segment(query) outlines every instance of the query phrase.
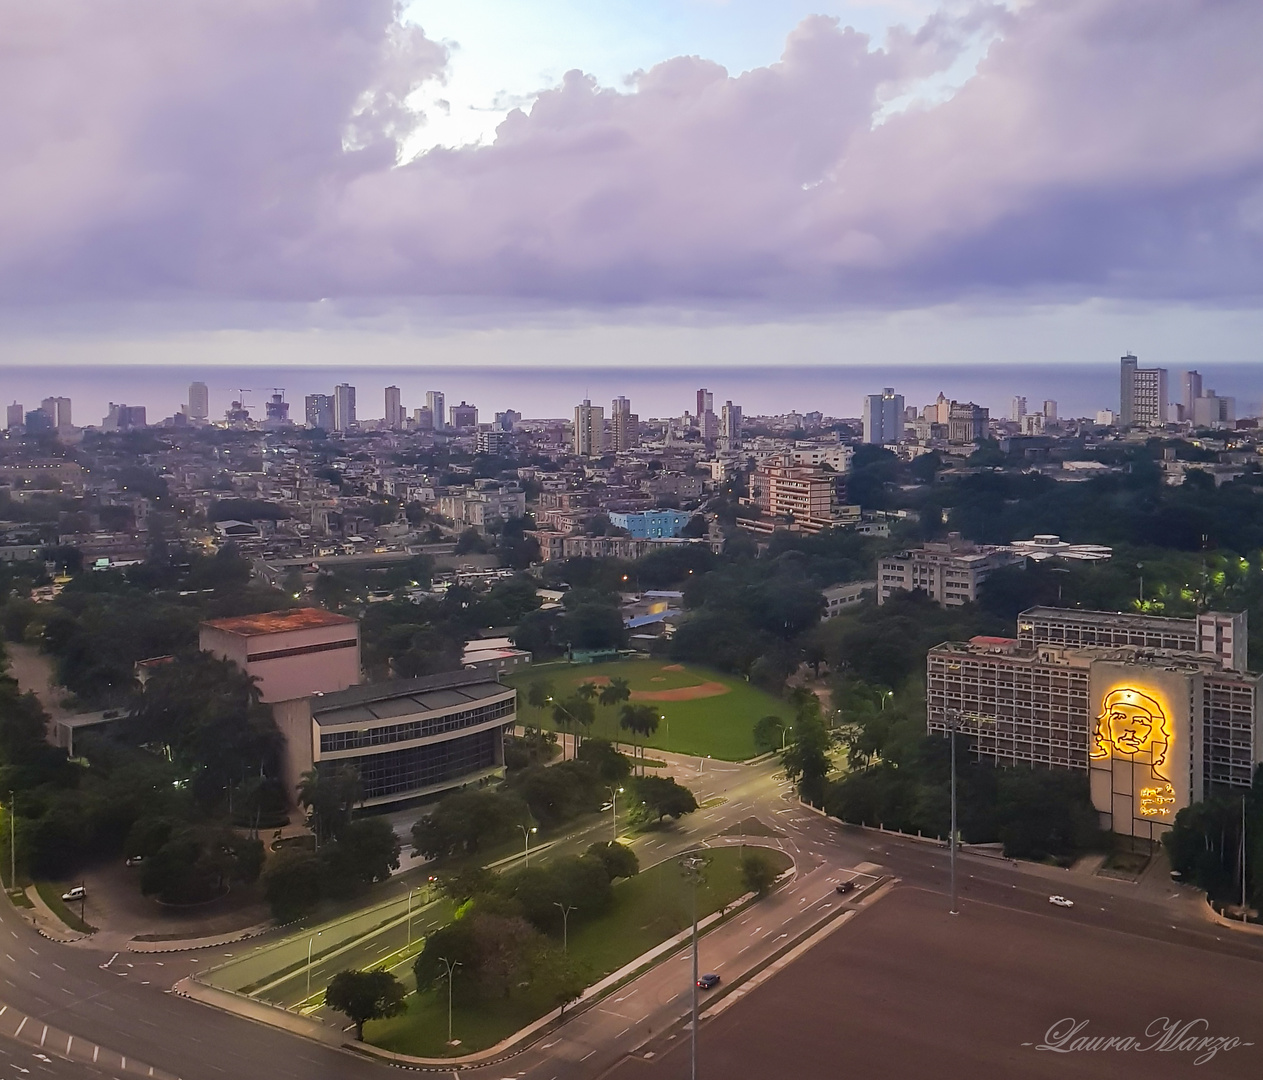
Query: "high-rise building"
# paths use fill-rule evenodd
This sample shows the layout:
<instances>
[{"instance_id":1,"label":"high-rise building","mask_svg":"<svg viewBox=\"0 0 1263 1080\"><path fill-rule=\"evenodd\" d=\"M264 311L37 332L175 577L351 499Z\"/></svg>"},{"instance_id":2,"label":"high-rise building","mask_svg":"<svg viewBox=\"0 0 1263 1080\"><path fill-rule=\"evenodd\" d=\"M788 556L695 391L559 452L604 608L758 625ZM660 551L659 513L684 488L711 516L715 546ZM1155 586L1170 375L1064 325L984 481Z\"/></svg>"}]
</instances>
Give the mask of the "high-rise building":
<instances>
[{"instance_id":1,"label":"high-rise building","mask_svg":"<svg viewBox=\"0 0 1263 1080\"><path fill-rule=\"evenodd\" d=\"M492 427L488 429L478 431L476 437L476 454L500 455L510 448L511 442L509 432L501 428Z\"/></svg>"},{"instance_id":2,"label":"high-rise building","mask_svg":"<svg viewBox=\"0 0 1263 1080\"><path fill-rule=\"evenodd\" d=\"M273 388L273 393L265 405L265 416L264 425L265 429L272 430L290 426L289 410L291 405L285 401L282 388Z\"/></svg>"},{"instance_id":3,"label":"high-rise building","mask_svg":"<svg viewBox=\"0 0 1263 1080\"><path fill-rule=\"evenodd\" d=\"M49 415L43 408L28 411L25 415L25 429L27 434L43 434L50 433L55 430Z\"/></svg>"},{"instance_id":4,"label":"high-rise building","mask_svg":"<svg viewBox=\"0 0 1263 1080\"><path fill-rule=\"evenodd\" d=\"M989 421L989 410L971 402L963 403L953 402L949 413L948 424L948 438L950 442L965 444L974 443L987 437Z\"/></svg>"},{"instance_id":5,"label":"high-rise building","mask_svg":"<svg viewBox=\"0 0 1263 1080\"><path fill-rule=\"evenodd\" d=\"M713 392L703 388L698 390L696 395L697 423L699 432L704 440L712 440L718 436L719 425L718 420L714 412L714 401Z\"/></svg>"},{"instance_id":6,"label":"high-rise building","mask_svg":"<svg viewBox=\"0 0 1263 1080\"><path fill-rule=\"evenodd\" d=\"M432 431L434 427L433 415L429 406L424 406L413 410L413 421L414 425L418 430L427 431Z\"/></svg>"},{"instance_id":7,"label":"high-rise building","mask_svg":"<svg viewBox=\"0 0 1263 1080\"><path fill-rule=\"evenodd\" d=\"M863 407L863 441L868 444L881 445L897 443L902 435L904 406L904 396L895 394L893 388L883 388L882 394L865 396Z\"/></svg>"},{"instance_id":8,"label":"high-rise building","mask_svg":"<svg viewBox=\"0 0 1263 1080\"><path fill-rule=\"evenodd\" d=\"M1013 396L1011 404L1010 420L1020 424L1027 413L1027 398L1023 396Z\"/></svg>"},{"instance_id":9,"label":"high-rise building","mask_svg":"<svg viewBox=\"0 0 1263 1080\"><path fill-rule=\"evenodd\" d=\"M15 401L7 407L6 418L6 427L10 430L18 429L22 428L24 424L25 412L23 405Z\"/></svg>"},{"instance_id":10,"label":"high-rise building","mask_svg":"<svg viewBox=\"0 0 1263 1080\"><path fill-rule=\"evenodd\" d=\"M1232 428L1235 424L1235 398L1218 396L1213 389L1208 389L1192 401L1192 415L1184 417L1197 427L1216 428Z\"/></svg>"},{"instance_id":11,"label":"high-rise building","mask_svg":"<svg viewBox=\"0 0 1263 1080\"><path fill-rule=\"evenodd\" d=\"M612 404L610 431L610 447L615 453L629 450L639 444L639 425L638 416L631 412L631 404L628 398L620 396L613 399Z\"/></svg>"},{"instance_id":12,"label":"high-rise building","mask_svg":"<svg viewBox=\"0 0 1263 1080\"><path fill-rule=\"evenodd\" d=\"M1103 828L1156 841L1182 808L1214 792L1239 794L1248 789L1261 753L1259 740L1263 679L1244 668L1247 629L1244 616L1210 612L1189 620L1106 612L1034 608L1018 615L1018 638L982 637L937 645L927 654L927 725L930 734L945 734L953 727L965 734L973 754L999 764L1072 769L1085 774Z\"/></svg>"},{"instance_id":13,"label":"high-rise building","mask_svg":"<svg viewBox=\"0 0 1263 1080\"><path fill-rule=\"evenodd\" d=\"M604 416L603 407L593 406L586 398L581 405L575 407L574 418L573 446L575 455L585 457L599 457L603 455L605 447Z\"/></svg>"},{"instance_id":14,"label":"high-rise building","mask_svg":"<svg viewBox=\"0 0 1263 1080\"><path fill-rule=\"evenodd\" d=\"M1138 368L1138 358L1129 352L1120 359L1120 423L1124 425L1161 426L1167 421L1167 370L1162 368L1144 369Z\"/></svg>"},{"instance_id":15,"label":"high-rise building","mask_svg":"<svg viewBox=\"0 0 1263 1080\"><path fill-rule=\"evenodd\" d=\"M836 500L837 476L822 469L810 467L764 465L755 470L750 479L751 496L762 511L774 517L792 518L800 523L809 522L830 522Z\"/></svg>"},{"instance_id":16,"label":"high-rise building","mask_svg":"<svg viewBox=\"0 0 1263 1080\"><path fill-rule=\"evenodd\" d=\"M345 432L353 430L357 426L356 409L356 387L343 383L335 387L333 398L333 430L337 432Z\"/></svg>"},{"instance_id":17,"label":"high-rise building","mask_svg":"<svg viewBox=\"0 0 1263 1080\"><path fill-rule=\"evenodd\" d=\"M146 407L142 406L131 406L109 402L108 407L108 412L102 423L103 430L110 431L120 431L147 426Z\"/></svg>"},{"instance_id":18,"label":"high-rise building","mask_svg":"<svg viewBox=\"0 0 1263 1080\"><path fill-rule=\"evenodd\" d=\"M477 428L478 420L477 407L467 404L463 399L460 404L452 407L450 411L450 426L457 431L471 431Z\"/></svg>"},{"instance_id":19,"label":"high-rise building","mask_svg":"<svg viewBox=\"0 0 1263 1080\"><path fill-rule=\"evenodd\" d=\"M387 429L396 430L403 428L406 413L401 404L401 398L400 389L396 386L387 386L384 392L385 409L384 420Z\"/></svg>"},{"instance_id":20,"label":"high-rise building","mask_svg":"<svg viewBox=\"0 0 1263 1080\"><path fill-rule=\"evenodd\" d=\"M502 431L509 432L514 431L522 419L522 414L515 410L509 409L502 412L495 413L495 423Z\"/></svg>"},{"instance_id":21,"label":"high-rise building","mask_svg":"<svg viewBox=\"0 0 1263 1080\"><path fill-rule=\"evenodd\" d=\"M1043 408L1042 412L1043 416L1046 421L1056 421L1058 418L1058 405L1056 400L1050 399L1045 399L1043 403Z\"/></svg>"},{"instance_id":22,"label":"high-rise building","mask_svg":"<svg viewBox=\"0 0 1263 1080\"><path fill-rule=\"evenodd\" d=\"M1183 419L1191 422L1193 418L1194 402L1202 396L1202 377L1198 371L1190 370L1182 373L1181 380L1181 403L1183 407Z\"/></svg>"},{"instance_id":23,"label":"high-rise building","mask_svg":"<svg viewBox=\"0 0 1263 1080\"><path fill-rule=\"evenodd\" d=\"M426 406L430 411L432 428L436 431L444 430L446 426L445 396L442 392L428 391L426 395Z\"/></svg>"},{"instance_id":24,"label":"high-rise building","mask_svg":"<svg viewBox=\"0 0 1263 1080\"><path fill-rule=\"evenodd\" d=\"M334 423L333 396L323 394L310 394L305 397L305 422L307 427L321 429L325 431L332 431Z\"/></svg>"},{"instance_id":25,"label":"high-rise building","mask_svg":"<svg viewBox=\"0 0 1263 1080\"><path fill-rule=\"evenodd\" d=\"M186 410L189 419L197 423L206 423L209 418L209 394L207 385L199 380L190 384L188 392L188 402Z\"/></svg>"},{"instance_id":26,"label":"high-rise building","mask_svg":"<svg viewBox=\"0 0 1263 1080\"><path fill-rule=\"evenodd\" d=\"M734 404L730 401L726 401L721 409L719 435L723 450L735 450L740 448L743 418L742 407Z\"/></svg>"},{"instance_id":27,"label":"high-rise building","mask_svg":"<svg viewBox=\"0 0 1263 1080\"><path fill-rule=\"evenodd\" d=\"M51 397L43 399L41 406L42 411L48 415L52 429L59 430L69 429L73 426L71 412L71 400L66 397Z\"/></svg>"}]
</instances>

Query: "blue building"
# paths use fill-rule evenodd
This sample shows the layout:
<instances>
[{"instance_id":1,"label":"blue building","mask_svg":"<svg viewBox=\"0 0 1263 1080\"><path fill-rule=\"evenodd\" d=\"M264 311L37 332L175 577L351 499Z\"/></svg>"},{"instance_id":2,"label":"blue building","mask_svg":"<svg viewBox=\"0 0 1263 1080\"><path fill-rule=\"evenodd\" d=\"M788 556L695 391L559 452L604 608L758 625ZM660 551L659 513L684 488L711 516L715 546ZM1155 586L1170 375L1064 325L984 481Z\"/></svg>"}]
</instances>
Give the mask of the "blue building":
<instances>
[{"instance_id":1,"label":"blue building","mask_svg":"<svg viewBox=\"0 0 1263 1080\"><path fill-rule=\"evenodd\" d=\"M613 512L608 515L611 522L615 527L627 530L631 537L638 539L653 539L678 537L692 515L681 511L670 509L624 513Z\"/></svg>"}]
</instances>

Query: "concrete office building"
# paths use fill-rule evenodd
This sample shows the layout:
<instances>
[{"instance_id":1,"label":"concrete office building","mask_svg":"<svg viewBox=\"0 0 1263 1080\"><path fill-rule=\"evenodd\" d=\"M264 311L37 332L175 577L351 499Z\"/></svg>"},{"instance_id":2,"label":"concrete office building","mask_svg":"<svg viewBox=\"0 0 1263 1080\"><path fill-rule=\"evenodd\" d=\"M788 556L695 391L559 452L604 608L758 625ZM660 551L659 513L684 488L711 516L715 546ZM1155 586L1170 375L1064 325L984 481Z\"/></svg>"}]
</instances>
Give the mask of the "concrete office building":
<instances>
[{"instance_id":1,"label":"concrete office building","mask_svg":"<svg viewBox=\"0 0 1263 1080\"><path fill-rule=\"evenodd\" d=\"M6 426L8 430L13 430L22 428L25 420L25 411L23 405L17 402L15 402L6 407Z\"/></svg>"},{"instance_id":2,"label":"concrete office building","mask_svg":"<svg viewBox=\"0 0 1263 1080\"><path fill-rule=\"evenodd\" d=\"M954 538L944 542L929 543L918 549L907 550L879 559L877 579L877 602L883 605L895 592L921 590L942 606L960 606L978 599L980 586L998 568L1023 563L1026 557L1003 547L980 546Z\"/></svg>"},{"instance_id":3,"label":"concrete office building","mask_svg":"<svg viewBox=\"0 0 1263 1080\"><path fill-rule=\"evenodd\" d=\"M1183 413L1181 419L1192 422L1194 402L1202 396L1202 377L1198 371L1192 370L1181 373L1181 402Z\"/></svg>"},{"instance_id":4,"label":"concrete office building","mask_svg":"<svg viewBox=\"0 0 1263 1080\"><path fill-rule=\"evenodd\" d=\"M1184 417L1196 427L1215 428L1235 428L1235 398L1218 396L1213 389L1208 389L1192 401L1192 412Z\"/></svg>"},{"instance_id":5,"label":"concrete office building","mask_svg":"<svg viewBox=\"0 0 1263 1080\"><path fill-rule=\"evenodd\" d=\"M601 407L591 405L590 401L585 399L581 405L574 407L573 449L576 456L587 457L599 457L604 454L605 448L604 413Z\"/></svg>"},{"instance_id":6,"label":"concrete office building","mask_svg":"<svg viewBox=\"0 0 1263 1080\"><path fill-rule=\"evenodd\" d=\"M741 448L742 436L743 414L742 406L734 404L727 400L721 408L719 434L723 450L737 450Z\"/></svg>"},{"instance_id":7,"label":"concrete office building","mask_svg":"<svg viewBox=\"0 0 1263 1080\"><path fill-rule=\"evenodd\" d=\"M1242 671L1247 667L1248 613L1207 612L1188 618L1043 607L1024 610L1018 617L1018 639L1027 650L1043 644L1082 646L1135 646L1143 649L1201 653L1214 657L1228 669Z\"/></svg>"},{"instance_id":8,"label":"concrete office building","mask_svg":"<svg viewBox=\"0 0 1263 1080\"><path fill-rule=\"evenodd\" d=\"M1023 396L1013 396L1011 403L1010 418L1012 421L1020 424L1027 413L1027 398Z\"/></svg>"},{"instance_id":9,"label":"concrete office building","mask_svg":"<svg viewBox=\"0 0 1263 1080\"><path fill-rule=\"evenodd\" d=\"M459 405L451 407L449 415L450 427L459 432L467 432L474 431L478 425L478 409L462 400Z\"/></svg>"},{"instance_id":10,"label":"concrete office building","mask_svg":"<svg viewBox=\"0 0 1263 1080\"><path fill-rule=\"evenodd\" d=\"M1052 399L1044 399L1042 411L1045 421L1054 421L1058 420L1058 404L1056 400Z\"/></svg>"},{"instance_id":11,"label":"concrete office building","mask_svg":"<svg viewBox=\"0 0 1263 1080\"><path fill-rule=\"evenodd\" d=\"M633 512L610 512L608 516L611 524L620 529L624 529L634 538L640 539L651 538L678 537L692 515L688 513L671 509Z\"/></svg>"},{"instance_id":12,"label":"concrete office building","mask_svg":"<svg viewBox=\"0 0 1263 1080\"><path fill-rule=\"evenodd\" d=\"M869 395L864 398L862 419L864 444L883 445L898 443L903 433L905 403L903 396L895 394L893 388L883 388L882 394Z\"/></svg>"},{"instance_id":13,"label":"concrete office building","mask_svg":"<svg viewBox=\"0 0 1263 1080\"><path fill-rule=\"evenodd\" d=\"M1144 369L1138 368L1138 358L1129 352L1120 359L1120 399L1119 422L1125 426L1161 426L1167 421L1167 370L1162 368Z\"/></svg>"},{"instance_id":14,"label":"concrete office building","mask_svg":"<svg viewBox=\"0 0 1263 1080\"><path fill-rule=\"evenodd\" d=\"M426 406L430 412L431 422L433 430L438 431L444 430L446 426L445 396L442 392L428 391L426 395Z\"/></svg>"},{"instance_id":15,"label":"concrete office building","mask_svg":"<svg viewBox=\"0 0 1263 1080\"><path fill-rule=\"evenodd\" d=\"M613 399L612 404L610 431L611 439L611 448L615 453L629 450L639 445L639 419L637 414L631 412L631 404L628 398L620 396Z\"/></svg>"},{"instance_id":16,"label":"concrete office building","mask_svg":"<svg viewBox=\"0 0 1263 1080\"><path fill-rule=\"evenodd\" d=\"M503 740L516 724L516 690L498 683L493 672L474 670L366 685L285 702L273 709L286 743L285 779L291 787L304 772L348 765L358 770L363 790L362 807L384 806L465 786L504 772Z\"/></svg>"},{"instance_id":17,"label":"concrete office building","mask_svg":"<svg viewBox=\"0 0 1263 1080\"><path fill-rule=\"evenodd\" d=\"M209 393L207 385L199 380L190 384L188 392L188 400L186 411L190 420L196 423L206 423L209 418Z\"/></svg>"},{"instance_id":18,"label":"concrete office building","mask_svg":"<svg viewBox=\"0 0 1263 1080\"><path fill-rule=\"evenodd\" d=\"M346 432L354 430L357 426L356 403L356 387L344 383L335 387L333 398L333 430L337 432Z\"/></svg>"},{"instance_id":19,"label":"concrete office building","mask_svg":"<svg viewBox=\"0 0 1263 1080\"><path fill-rule=\"evenodd\" d=\"M953 443L970 444L986 438L988 433L989 419L989 410L971 402L965 403L952 402L950 408L948 418L948 440Z\"/></svg>"},{"instance_id":20,"label":"concrete office building","mask_svg":"<svg viewBox=\"0 0 1263 1080\"><path fill-rule=\"evenodd\" d=\"M424 406L413 410L413 423L415 428L424 431L430 431L434 430L433 414L428 406Z\"/></svg>"},{"instance_id":21,"label":"concrete office building","mask_svg":"<svg viewBox=\"0 0 1263 1080\"><path fill-rule=\"evenodd\" d=\"M945 734L954 722L976 756L1000 764L1075 769L1086 773L1103 828L1156 841L1181 808L1215 790L1245 791L1263 752L1260 742L1260 675L1227 667L1219 655L1127 644L1048 644L1029 636L1016 638L980 638L938 645L927 655L927 728L931 734ZM1100 625L1115 613L1074 612ZM1021 618L1043 618L1028 611ZM1214 616L1221 623L1231 616Z\"/></svg>"},{"instance_id":22,"label":"concrete office building","mask_svg":"<svg viewBox=\"0 0 1263 1080\"><path fill-rule=\"evenodd\" d=\"M402 429L405 425L406 411L401 404L401 395L400 388L396 386L387 386L384 391L384 423L387 428L393 430Z\"/></svg>"},{"instance_id":23,"label":"concrete office building","mask_svg":"<svg viewBox=\"0 0 1263 1080\"><path fill-rule=\"evenodd\" d=\"M71 399L64 397L50 397L42 400L41 409L47 416L53 430L68 430L73 428L71 406Z\"/></svg>"},{"instance_id":24,"label":"concrete office building","mask_svg":"<svg viewBox=\"0 0 1263 1080\"><path fill-rule=\"evenodd\" d=\"M305 423L308 428L316 428L326 431L332 431L334 424L334 400L331 395L319 394L310 394L305 396Z\"/></svg>"},{"instance_id":25,"label":"concrete office building","mask_svg":"<svg viewBox=\"0 0 1263 1080\"><path fill-rule=\"evenodd\" d=\"M829 586L821 591L825 602L825 609L821 616L822 620L828 620L861 603L866 595L876 592L876 581L857 581Z\"/></svg>"},{"instance_id":26,"label":"concrete office building","mask_svg":"<svg viewBox=\"0 0 1263 1080\"><path fill-rule=\"evenodd\" d=\"M257 679L262 701L268 703L345 689L361 681L359 624L357 620L315 607L212 620L200 624L199 648L234 663L247 674Z\"/></svg>"},{"instance_id":27,"label":"concrete office building","mask_svg":"<svg viewBox=\"0 0 1263 1080\"><path fill-rule=\"evenodd\" d=\"M836 476L817 468L792 466L762 466L751 475L751 494L760 509L773 517L793 518L797 521L831 521L833 508L836 503Z\"/></svg>"}]
</instances>

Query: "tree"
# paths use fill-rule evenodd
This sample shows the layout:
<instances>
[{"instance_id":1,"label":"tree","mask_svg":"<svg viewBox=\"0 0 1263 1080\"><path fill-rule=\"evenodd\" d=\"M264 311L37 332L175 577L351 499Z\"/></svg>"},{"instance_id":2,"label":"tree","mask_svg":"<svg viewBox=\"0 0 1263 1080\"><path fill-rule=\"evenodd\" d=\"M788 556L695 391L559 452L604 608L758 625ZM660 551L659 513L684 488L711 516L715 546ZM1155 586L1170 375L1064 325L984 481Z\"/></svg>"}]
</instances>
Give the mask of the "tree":
<instances>
[{"instance_id":1,"label":"tree","mask_svg":"<svg viewBox=\"0 0 1263 1080\"><path fill-rule=\"evenodd\" d=\"M343 828L337 838L320 852L326 875L326 886L331 895L350 895L358 888L389 879L392 871L398 869L401 845L389 823L383 817L357 819Z\"/></svg>"},{"instance_id":2,"label":"tree","mask_svg":"<svg viewBox=\"0 0 1263 1080\"><path fill-rule=\"evenodd\" d=\"M582 696L577 692L564 700L554 702L552 712L554 723L563 731L573 730L577 742L579 726L588 729L595 720L595 709L591 700Z\"/></svg>"},{"instance_id":3,"label":"tree","mask_svg":"<svg viewBox=\"0 0 1263 1080\"><path fill-rule=\"evenodd\" d=\"M536 709L543 709L551 702L553 694L553 685L549 680L542 678L537 678L532 680L528 688L527 699L530 706Z\"/></svg>"},{"instance_id":4,"label":"tree","mask_svg":"<svg viewBox=\"0 0 1263 1080\"><path fill-rule=\"evenodd\" d=\"M631 692L628 680L621 677L612 677L608 683L600 689L598 700L602 706L615 706L630 700Z\"/></svg>"},{"instance_id":5,"label":"tree","mask_svg":"<svg viewBox=\"0 0 1263 1080\"><path fill-rule=\"evenodd\" d=\"M350 823L352 808L362 797L362 787L358 771L351 765L341 765L328 769L313 769L301 775L297 799L308 811L308 825L316 835L318 843L335 836Z\"/></svg>"},{"instance_id":6,"label":"tree","mask_svg":"<svg viewBox=\"0 0 1263 1080\"><path fill-rule=\"evenodd\" d=\"M765 896L777 878L778 874L771 860L766 853L757 849L748 849L742 855L740 866L743 883L747 889L760 897Z\"/></svg>"},{"instance_id":7,"label":"tree","mask_svg":"<svg viewBox=\"0 0 1263 1080\"><path fill-rule=\"evenodd\" d=\"M277 922L285 923L300 917L313 909L321 899L322 867L319 857L312 852L299 849L285 849L274 855L262 875L264 893Z\"/></svg>"},{"instance_id":8,"label":"tree","mask_svg":"<svg viewBox=\"0 0 1263 1080\"><path fill-rule=\"evenodd\" d=\"M792 738L781 757L787 778L796 783L799 796L814 805L818 805L823 800L825 784L831 765L828 754L829 746L829 735L817 712L804 711L797 717Z\"/></svg>"},{"instance_id":9,"label":"tree","mask_svg":"<svg viewBox=\"0 0 1263 1080\"><path fill-rule=\"evenodd\" d=\"M356 1025L356 1041L362 1041L364 1025L367 1021L399 1015L405 1008L403 987L392 973L384 971L345 970L334 976L326 988L325 1005L348 1016Z\"/></svg>"},{"instance_id":10,"label":"tree","mask_svg":"<svg viewBox=\"0 0 1263 1080\"><path fill-rule=\"evenodd\" d=\"M623 844L611 841L594 843L588 847L585 856L599 859L603 864L610 879L629 878L637 874L639 870L638 858L631 848Z\"/></svg>"},{"instance_id":11,"label":"tree","mask_svg":"<svg viewBox=\"0 0 1263 1080\"><path fill-rule=\"evenodd\" d=\"M643 759L643 749L640 744L639 739L650 737L658 728L661 718L657 710L650 705L642 704L627 704L622 707L619 723L620 728L630 731L633 735L634 753L641 758L641 769L642 775L644 770Z\"/></svg>"},{"instance_id":12,"label":"tree","mask_svg":"<svg viewBox=\"0 0 1263 1080\"><path fill-rule=\"evenodd\" d=\"M618 751L608 740L600 738L590 738L584 740L577 753L577 760L589 764L595 769L602 780L613 783L619 782L627 778L631 771L631 764L627 757Z\"/></svg>"},{"instance_id":13,"label":"tree","mask_svg":"<svg viewBox=\"0 0 1263 1080\"><path fill-rule=\"evenodd\" d=\"M768 715L759 719L756 723L753 730L753 739L756 749L763 753L781 749L782 743L782 735L787 729L785 722L779 715Z\"/></svg>"},{"instance_id":14,"label":"tree","mask_svg":"<svg viewBox=\"0 0 1263 1080\"><path fill-rule=\"evenodd\" d=\"M142 892L170 903L196 903L221 895L233 881L253 882L258 876L263 860L263 850L261 841L244 837L223 826L178 824L172 827L165 840L143 863Z\"/></svg>"},{"instance_id":15,"label":"tree","mask_svg":"<svg viewBox=\"0 0 1263 1080\"><path fill-rule=\"evenodd\" d=\"M632 813L634 818L659 822L668 817L676 819L699 808L692 792L669 777L645 776L633 780L631 789L633 798Z\"/></svg>"},{"instance_id":16,"label":"tree","mask_svg":"<svg viewBox=\"0 0 1263 1080\"><path fill-rule=\"evenodd\" d=\"M514 793L484 789L472 789L453 793L440 800L433 812L417 821L411 829L414 850L430 858L478 852L482 846L512 836L516 825L527 820L530 815L521 797Z\"/></svg>"}]
</instances>

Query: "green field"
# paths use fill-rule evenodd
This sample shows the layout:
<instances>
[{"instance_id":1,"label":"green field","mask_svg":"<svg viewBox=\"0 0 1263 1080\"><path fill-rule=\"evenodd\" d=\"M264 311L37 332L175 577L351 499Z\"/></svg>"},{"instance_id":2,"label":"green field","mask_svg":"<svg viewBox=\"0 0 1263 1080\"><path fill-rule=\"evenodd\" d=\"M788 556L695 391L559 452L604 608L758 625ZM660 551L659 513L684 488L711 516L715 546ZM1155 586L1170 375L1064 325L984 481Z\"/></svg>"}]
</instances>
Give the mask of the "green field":
<instances>
[{"instance_id":1,"label":"green field","mask_svg":"<svg viewBox=\"0 0 1263 1080\"><path fill-rule=\"evenodd\" d=\"M691 925L692 886L683 878L677 859L670 859L614 886L614 904L598 918L571 926L569 952L583 964L591 985ZM537 1000L526 991L510 998L471 1005L454 1004L452 1022L454 1037L462 1042L456 1047L447 1047L447 994L442 990L408 994L406 1014L366 1025L366 1040L391 1051L425 1057L441 1057L471 1053L497 1043L555 1007L547 1000ZM739 867L742 850L736 847L710 849L705 853L711 861L697 895L699 919L725 906L744 893ZM779 871L789 867L791 860L782 852L766 849ZM411 990L411 972L400 969L397 973Z\"/></svg>"},{"instance_id":2,"label":"green field","mask_svg":"<svg viewBox=\"0 0 1263 1080\"><path fill-rule=\"evenodd\" d=\"M664 721L645 745L673 752L736 761L749 759L757 754L753 741L753 727L760 718L771 713L788 719L793 712L786 703L736 677L693 665L672 665L659 660L635 660L588 665L565 665L547 666L506 676L504 681L519 688L518 722L555 729L550 709L535 710L525 701L530 682L542 678L552 683L554 696L564 699L583 681L603 682L616 676L627 679L633 692L660 694L708 685L724 692L691 700L649 700L662 714ZM619 708L596 704L597 720L589 734L628 743L629 735L618 727Z\"/></svg>"}]
</instances>

